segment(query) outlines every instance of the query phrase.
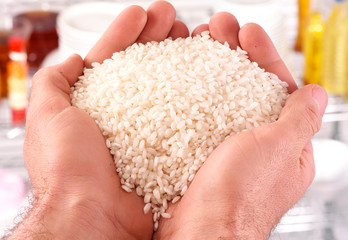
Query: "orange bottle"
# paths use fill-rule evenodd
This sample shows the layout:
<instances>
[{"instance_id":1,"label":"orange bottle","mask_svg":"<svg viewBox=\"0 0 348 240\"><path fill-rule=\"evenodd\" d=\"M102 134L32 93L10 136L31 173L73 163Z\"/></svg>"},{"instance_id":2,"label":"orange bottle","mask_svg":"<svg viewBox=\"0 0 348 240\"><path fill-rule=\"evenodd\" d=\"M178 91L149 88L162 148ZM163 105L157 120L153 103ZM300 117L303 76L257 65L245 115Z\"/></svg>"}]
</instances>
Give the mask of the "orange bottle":
<instances>
[{"instance_id":1,"label":"orange bottle","mask_svg":"<svg viewBox=\"0 0 348 240\"><path fill-rule=\"evenodd\" d=\"M14 125L23 124L25 123L26 108L28 103L27 96L28 74L27 60L27 56L25 48L25 40L21 37L15 37L9 38L9 45L10 51L9 56L10 60L7 66L7 70L8 78L7 76L8 87L9 103L11 108L12 114L12 122Z\"/></svg>"},{"instance_id":2,"label":"orange bottle","mask_svg":"<svg viewBox=\"0 0 348 240\"><path fill-rule=\"evenodd\" d=\"M303 52L302 51L303 45L302 47L304 35L306 31L308 16L309 18L310 8L310 0L298 0L298 26L297 37L295 45L295 51Z\"/></svg>"}]
</instances>

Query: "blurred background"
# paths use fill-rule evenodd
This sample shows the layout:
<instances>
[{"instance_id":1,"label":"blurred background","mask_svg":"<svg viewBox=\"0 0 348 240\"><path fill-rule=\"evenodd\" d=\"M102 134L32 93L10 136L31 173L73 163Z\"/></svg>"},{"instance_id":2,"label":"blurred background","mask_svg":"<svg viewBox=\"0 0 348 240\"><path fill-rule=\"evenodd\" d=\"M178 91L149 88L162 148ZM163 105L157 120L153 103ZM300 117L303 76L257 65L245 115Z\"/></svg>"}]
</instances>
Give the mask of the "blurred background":
<instances>
[{"instance_id":1,"label":"blurred background","mask_svg":"<svg viewBox=\"0 0 348 240\"><path fill-rule=\"evenodd\" d=\"M329 105L324 117L322 129L313 139L316 168L316 176L312 185L300 202L286 214L271 234L270 239L348 239L348 0L170 0L177 10L177 18L185 22L191 31L199 24L208 22L210 17L217 11L229 11L237 17L242 25L248 22L257 22L267 31L290 70L299 86L314 83L322 85L329 94ZM28 197L31 187L22 154L22 150L25 132L25 117L33 74L42 67L52 65L60 62L73 53L79 53L83 58L118 13L131 4L138 4L146 8L152 1L119 0L109 1L69 0L1 0L0 5L0 184L0 237L17 222L21 220L21 214L29 204Z\"/></svg>"}]
</instances>

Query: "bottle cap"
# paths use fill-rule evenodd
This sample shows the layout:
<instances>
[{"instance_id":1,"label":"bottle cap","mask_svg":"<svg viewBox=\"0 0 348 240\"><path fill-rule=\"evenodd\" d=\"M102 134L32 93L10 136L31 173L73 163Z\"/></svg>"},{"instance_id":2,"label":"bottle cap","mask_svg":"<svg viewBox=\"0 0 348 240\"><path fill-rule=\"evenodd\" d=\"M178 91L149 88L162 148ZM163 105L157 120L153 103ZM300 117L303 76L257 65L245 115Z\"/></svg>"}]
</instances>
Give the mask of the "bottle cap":
<instances>
[{"instance_id":1,"label":"bottle cap","mask_svg":"<svg viewBox=\"0 0 348 240\"><path fill-rule=\"evenodd\" d=\"M18 36L13 36L9 38L9 48L11 52L18 52L20 53L25 52L25 42L23 38Z\"/></svg>"},{"instance_id":2,"label":"bottle cap","mask_svg":"<svg viewBox=\"0 0 348 240\"><path fill-rule=\"evenodd\" d=\"M25 122L26 114L26 110L24 109L19 110L17 109L12 109L12 124L18 125L20 124L24 124Z\"/></svg>"}]
</instances>

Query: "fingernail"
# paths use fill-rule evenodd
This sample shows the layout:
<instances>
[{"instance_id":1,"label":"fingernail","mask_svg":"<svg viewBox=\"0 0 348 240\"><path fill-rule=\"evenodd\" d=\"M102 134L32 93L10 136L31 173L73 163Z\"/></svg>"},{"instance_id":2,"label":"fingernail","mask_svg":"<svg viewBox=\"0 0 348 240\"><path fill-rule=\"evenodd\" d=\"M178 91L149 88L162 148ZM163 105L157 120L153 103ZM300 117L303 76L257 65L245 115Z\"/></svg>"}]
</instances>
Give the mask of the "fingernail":
<instances>
[{"instance_id":1,"label":"fingernail","mask_svg":"<svg viewBox=\"0 0 348 240\"><path fill-rule=\"evenodd\" d=\"M319 86L315 86L312 90L312 96L318 104L319 108L321 114L324 114L326 107L327 107L328 99L326 91L321 87Z\"/></svg>"}]
</instances>

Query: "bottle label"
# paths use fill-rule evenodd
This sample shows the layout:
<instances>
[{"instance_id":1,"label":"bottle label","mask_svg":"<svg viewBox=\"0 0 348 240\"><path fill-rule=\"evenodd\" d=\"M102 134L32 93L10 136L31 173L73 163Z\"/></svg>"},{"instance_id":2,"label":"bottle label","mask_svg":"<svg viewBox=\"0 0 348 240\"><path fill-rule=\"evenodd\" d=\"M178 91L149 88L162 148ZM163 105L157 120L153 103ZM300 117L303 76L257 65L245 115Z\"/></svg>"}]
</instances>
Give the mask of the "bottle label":
<instances>
[{"instance_id":1,"label":"bottle label","mask_svg":"<svg viewBox=\"0 0 348 240\"><path fill-rule=\"evenodd\" d=\"M9 95L9 102L12 109L17 110L21 110L26 108L27 104L27 98L25 92L24 93L20 92L10 92Z\"/></svg>"},{"instance_id":2,"label":"bottle label","mask_svg":"<svg viewBox=\"0 0 348 240\"><path fill-rule=\"evenodd\" d=\"M27 106L28 101L27 98L27 73L26 75L27 70L25 64L17 62L13 62L9 64L8 69L8 74L9 74L8 78L9 102L12 109L19 110L25 109Z\"/></svg>"}]
</instances>

